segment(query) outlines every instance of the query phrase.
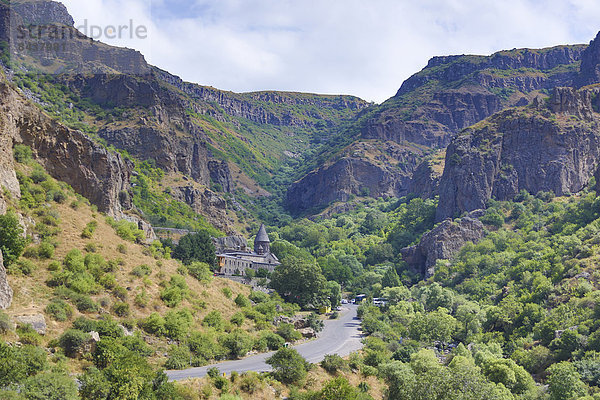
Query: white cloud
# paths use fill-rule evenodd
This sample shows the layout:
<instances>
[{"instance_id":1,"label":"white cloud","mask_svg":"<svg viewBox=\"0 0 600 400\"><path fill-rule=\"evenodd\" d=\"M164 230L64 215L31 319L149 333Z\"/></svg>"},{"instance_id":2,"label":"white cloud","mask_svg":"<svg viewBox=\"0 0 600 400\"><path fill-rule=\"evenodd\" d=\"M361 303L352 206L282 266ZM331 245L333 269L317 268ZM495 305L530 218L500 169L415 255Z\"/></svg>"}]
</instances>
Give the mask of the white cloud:
<instances>
[{"instance_id":1,"label":"white cloud","mask_svg":"<svg viewBox=\"0 0 600 400\"><path fill-rule=\"evenodd\" d=\"M600 2L593 0L504 0L270 0L154 0L151 5L149 0L63 0L78 22L86 19L100 25L126 23L130 19L149 27L151 40L118 40L111 43L136 48L143 52L152 63L189 81L235 91L246 91L270 89L328 93L354 94L369 100L382 101L395 94L404 79L421 69L431 56L451 54L489 54L498 50L517 47L541 47L559 44L589 42L600 28Z\"/></svg>"}]
</instances>

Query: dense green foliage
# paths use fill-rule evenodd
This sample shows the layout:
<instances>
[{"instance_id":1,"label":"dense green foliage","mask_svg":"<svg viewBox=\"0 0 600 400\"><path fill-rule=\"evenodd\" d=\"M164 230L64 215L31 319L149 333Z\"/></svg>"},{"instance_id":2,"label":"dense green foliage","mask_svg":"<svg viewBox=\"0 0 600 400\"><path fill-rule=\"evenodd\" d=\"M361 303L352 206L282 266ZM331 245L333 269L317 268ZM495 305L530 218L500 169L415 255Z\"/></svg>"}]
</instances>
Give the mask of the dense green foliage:
<instances>
[{"instance_id":1,"label":"dense green foliage","mask_svg":"<svg viewBox=\"0 0 600 400\"><path fill-rule=\"evenodd\" d=\"M177 246L173 250L172 254L173 258L179 259L185 264L190 264L193 262L205 263L214 267L216 264L215 247L208 231L201 231L196 233L187 235L181 238Z\"/></svg>"}]
</instances>

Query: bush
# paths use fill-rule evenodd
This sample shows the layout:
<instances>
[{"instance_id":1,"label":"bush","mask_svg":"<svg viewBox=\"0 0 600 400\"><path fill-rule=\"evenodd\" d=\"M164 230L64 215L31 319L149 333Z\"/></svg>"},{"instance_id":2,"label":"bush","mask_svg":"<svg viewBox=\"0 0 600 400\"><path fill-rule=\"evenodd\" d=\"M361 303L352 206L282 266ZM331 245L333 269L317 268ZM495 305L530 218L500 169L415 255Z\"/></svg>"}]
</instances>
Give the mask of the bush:
<instances>
[{"instance_id":1,"label":"bush","mask_svg":"<svg viewBox=\"0 0 600 400\"><path fill-rule=\"evenodd\" d=\"M263 292L258 291L254 291L250 294L249 299L251 301L258 304L259 303L267 302L269 300L269 296Z\"/></svg>"},{"instance_id":2,"label":"bush","mask_svg":"<svg viewBox=\"0 0 600 400\"><path fill-rule=\"evenodd\" d=\"M40 334L36 331L34 329L31 325L28 324L23 326L19 326L17 329L17 333L19 337L19 341L25 344L36 346L38 346L41 344L42 338Z\"/></svg>"},{"instance_id":3,"label":"bush","mask_svg":"<svg viewBox=\"0 0 600 400\"><path fill-rule=\"evenodd\" d=\"M98 225L97 221L90 221L86 226L82 232L80 237L84 238L91 239Z\"/></svg>"},{"instance_id":4,"label":"bush","mask_svg":"<svg viewBox=\"0 0 600 400\"><path fill-rule=\"evenodd\" d=\"M75 400L79 399L77 385L74 379L66 375L52 372L50 373L45 373L30 377L23 384L22 394L29 400Z\"/></svg>"},{"instance_id":5,"label":"bush","mask_svg":"<svg viewBox=\"0 0 600 400\"><path fill-rule=\"evenodd\" d=\"M112 310L114 314L120 317L125 317L129 316L130 312L130 307L128 303L122 302L117 302L113 305Z\"/></svg>"},{"instance_id":6,"label":"bush","mask_svg":"<svg viewBox=\"0 0 600 400\"><path fill-rule=\"evenodd\" d=\"M223 322L222 317L220 312L216 310L214 310L207 314L203 320L203 325L209 327L211 327L219 331L223 330Z\"/></svg>"},{"instance_id":7,"label":"bush","mask_svg":"<svg viewBox=\"0 0 600 400\"><path fill-rule=\"evenodd\" d=\"M211 281L212 277L212 273L208 264L203 262L192 262L187 268L190 275L202 282L206 282L207 283Z\"/></svg>"},{"instance_id":8,"label":"bush","mask_svg":"<svg viewBox=\"0 0 600 400\"><path fill-rule=\"evenodd\" d=\"M333 374L337 373L339 371L345 371L348 367L346 361L340 356L336 354L326 355L321 363L321 365L328 373Z\"/></svg>"},{"instance_id":9,"label":"bush","mask_svg":"<svg viewBox=\"0 0 600 400\"><path fill-rule=\"evenodd\" d=\"M232 293L233 294L231 289L227 287L226 287L222 289L223 294L229 299L232 297Z\"/></svg>"},{"instance_id":10,"label":"bush","mask_svg":"<svg viewBox=\"0 0 600 400\"><path fill-rule=\"evenodd\" d=\"M39 257L43 259L51 259L54 255L55 248L54 245L48 242L42 242L39 246L37 252Z\"/></svg>"},{"instance_id":11,"label":"bush","mask_svg":"<svg viewBox=\"0 0 600 400\"><path fill-rule=\"evenodd\" d=\"M253 394L261 389L263 385L259 374L253 371L249 371L241 375L240 389L244 392L249 394Z\"/></svg>"},{"instance_id":12,"label":"bush","mask_svg":"<svg viewBox=\"0 0 600 400\"><path fill-rule=\"evenodd\" d=\"M281 323L278 328L276 332L279 335L284 339L289 342L292 342L298 340L302 338L302 336L299 332L295 330L293 325L288 323Z\"/></svg>"},{"instance_id":13,"label":"bush","mask_svg":"<svg viewBox=\"0 0 600 400\"><path fill-rule=\"evenodd\" d=\"M29 260L21 259L7 267L7 272L13 275L23 275L28 276L32 274L37 268L35 264Z\"/></svg>"},{"instance_id":14,"label":"bush","mask_svg":"<svg viewBox=\"0 0 600 400\"><path fill-rule=\"evenodd\" d=\"M19 163L25 164L32 160L32 152L31 148L25 145L21 145L19 144L14 146L13 151L13 155L15 160Z\"/></svg>"},{"instance_id":15,"label":"bush","mask_svg":"<svg viewBox=\"0 0 600 400\"><path fill-rule=\"evenodd\" d=\"M165 326L165 322L164 318L157 313L152 313L141 323L141 327L148 333L158 335L162 335L166 333Z\"/></svg>"},{"instance_id":16,"label":"bush","mask_svg":"<svg viewBox=\"0 0 600 400\"><path fill-rule=\"evenodd\" d=\"M174 345L169 348L168 357L167 361L165 363L165 369L178 370L183 369L191 365L192 354L187 346L180 346Z\"/></svg>"},{"instance_id":17,"label":"bush","mask_svg":"<svg viewBox=\"0 0 600 400\"><path fill-rule=\"evenodd\" d=\"M61 347L64 351L66 356L73 358L77 356L83 349L83 345L90 339L90 335L87 333L77 329L68 329L59 339L59 343Z\"/></svg>"},{"instance_id":18,"label":"bush","mask_svg":"<svg viewBox=\"0 0 600 400\"><path fill-rule=\"evenodd\" d=\"M265 348L269 350L278 350L285 346L285 340L279 335L273 332L269 331L265 331L259 336L259 341L264 343Z\"/></svg>"},{"instance_id":19,"label":"bush","mask_svg":"<svg viewBox=\"0 0 600 400\"><path fill-rule=\"evenodd\" d=\"M231 358L240 358L244 356L252 349L253 341L251 337L245 332L240 330L237 330L224 337L222 343L223 347L227 349Z\"/></svg>"},{"instance_id":20,"label":"bush","mask_svg":"<svg viewBox=\"0 0 600 400\"><path fill-rule=\"evenodd\" d=\"M73 314L73 310L71 306L61 299L54 299L49 303L45 309L45 312L51 316L55 320L61 322L65 321L71 318Z\"/></svg>"},{"instance_id":21,"label":"bush","mask_svg":"<svg viewBox=\"0 0 600 400\"><path fill-rule=\"evenodd\" d=\"M273 369L272 375L277 380L286 384L294 384L300 382L306 377L308 364L304 358L294 349L290 348L284 348L277 351L273 356L269 357L266 361Z\"/></svg>"},{"instance_id":22,"label":"bush","mask_svg":"<svg viewBox=\"0 0 600 400\"><path fill-rule=\"evenodd\" d=\"M99 308L98 304L92 300L89 296L85 295L77 295L73 297L73 301L78 311L83 312L81 313L98 312Z\"/></svg>"},{"instance_id":23,"label":"bush","mask_svg":"<svg viewBox=\"0 0 600 400\"><path fill-rule=\"evenodd\" d=\"M131 272L132 275L139 277L149 276L151 273L151 269L148 265L144 264L134 268Z\"/></svg>"},{"instance_id":24,"label":"bush","mask_svg":"<svg viewBox=\"0 0 600 400\"><path fill-rule=\"evenodd\" d=\"M0 312L0 334L5 334L15 329L14 323L13 322L9 315L1 311Z\"/></svg>"},{"instance_id":25,"label":"bush","mask_svg":"<svg viewBox=\"0 0 600 400\"><path fill-rule=\"evenodd\" d=\"M165 315L164 322L165 334L169 337L175 339L180 339L184 338L187 334L193 322L193 318L191 314L188 310L181 310L177 311L170 311Z\"/></svg>"},{"instance_id":26,"label":"bush","mask_svg":"<svg viewBox=\"0 0 600 400\"><path fill-rule=\"evenodd\" d=\"M251 304L247 297L240 293L235 299L235 302L238 307L247 307L251 306Z\"/></svg>"},{"instance_id":27,"label":"bush","mask_svg":"<svg viewBox=\"0 0 600 400\"><path fill-rule=\"evenodd\" d=\"M230 322L235 325L240 326L242 325L245 319L244 314L240 312L237 312L231 317Z\"/></svg>"}]
</instances>

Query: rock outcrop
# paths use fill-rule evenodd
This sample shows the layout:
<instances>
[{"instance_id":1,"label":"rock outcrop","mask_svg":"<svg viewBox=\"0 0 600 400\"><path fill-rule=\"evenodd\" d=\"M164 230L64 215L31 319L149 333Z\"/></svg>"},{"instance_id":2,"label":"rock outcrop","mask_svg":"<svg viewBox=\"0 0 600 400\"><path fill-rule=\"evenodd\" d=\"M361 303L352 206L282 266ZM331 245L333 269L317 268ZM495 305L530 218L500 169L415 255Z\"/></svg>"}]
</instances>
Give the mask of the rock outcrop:
<instances>
[{"instance_id":1,"label":"rock outcrop","mask_svg":"<svg viewBox=\"0 0 600 400\"><path fill-rule=\"evenodd\" d=\"M23 326L30 325L38 334L45 335L47 329L47 325L43 314L35 314L33 315L27 315L15 316L15 320L19 326Z\"/></svg>"},{"instance_id":2,"label":"rock outcrop","mask_svg":"<svg viewBox=\"0 0 600 400\"><path fill-rule=\"evenodd\" d=\"M67 128L49 117L29 102L8 84L0 81L0 110L3 116L0 122L3 134L1 151L12 155L12 143L23 143L31 147L35 157L53 177L69 184L79 193L98 206L99 210L118 218L124 211L119 199L119 194L130 189L130 177L133 166L116 153L112 153L82 133Z\"/></svg>"},{"instance_id":3,"label":"rock outcrop","mask_svg":"<svg viewBox=\"0 0 600 400\"><path fill-rule=\"evenodd\" d=\"M213 242L217 253L222 253L226 251L248 251L248 245L247 240L244 236L238 235L232 235L223 237L213 238Z\"/></svg>"},{"instance_id":4,"label":"rock outcrop","mask_svg":"<svg viewBox=\"0 0 600 400\"><path fill-rule=\"evenodd\" d=\"M347 202L355 195L366 195L375 197L388 196L401 196L407 193L404 189L411 177L390 166L378 165L370 161L351 157L347 157L339 160L331 166L326 166L309 174L300 181L293 184L287 192L287 204L289 209L299 211L326 206L337 201Z\"/></svg>"},{"instance_id":5,"label":"rock outcrop","mask_svg":"<svg viewBox=\"0 0 600 400\"><path fill-rule=\"evenodd\" d=\"M0 309L6 309L11 306L13 295L13 291L11 287L8 282L7 277L6 270L3 263L3 257L0 249Z\"/></svg>"},{"instance_id":6,"label":"rock outcrop","mask_svg":"<svg viewBox=\"0 0 600 400\"><path fill-rule=\"evenodd\" d=\"M457 254L460 249L468 242L476 243L483 238L485 233L484 226L479 220L468 216L456 221L446 220L424 235L418 245L406 248L401 250L402 257L412 269L427 278L431 277L435 273L434 268L437 260L446 259L450 259Z\"/></svg>"},{"instance_id":7,"label":"rock outcrop","mask_svg":"<svg viewBox=\"0 0 600 400\"><path fill-rule=\"evenodd\" d=\"M408 192L411 194L415 194L424 199L433 198L439 194L439 185L444 167L444 163L443 159L425 159L415 170L410 181L408 188ZM445 157L445 151L441 155Z\"/></svg>"},{"instance_id":8,"label":"rock outcrop","mask_svg":"<svg viewBox=\"0 0 600 400\"><path fill-rule=\"evenodd\" d=\"M582 54L581 59L581 65L579 74L575 81L575 85L579 87L600 83L600 31L595 39L590 42L590 44Z\"/></svg>"},{"instance_id":9,"label":"rock outcrop","mask_svg":"<svg viewBox=\"0 0 600 400\"><path fill-rule=\"evenodd\" d=\"M205 216L210 223L217 228L229 234L234 235L237 233L232 229L233 221L227 214L227 201L214 192L208 189L196 187L192 185L171 188L171 195L178 201L184 202L192 207L194 211Z\"/></svg>"},{"instance_id":10,"label":"rock outcrop","mask_svg":"<svg viewBox=\"0 0 600 400\"><path fill-rule=\"evenodd\" d=\"M598 167L600 160L600 116L593 112L592 100L597 96L597 89L556 88L549 102L549 108L540 103L536 106L507 110L465 131L454 140L447 150L446 165L440 184L440 198L437 214L438 221L472 210L484 208L489 199L510 200L523 189L533 194L542 191L550 191L558 195L578 192L586 186Z\"/></svg>"}]
</instances>

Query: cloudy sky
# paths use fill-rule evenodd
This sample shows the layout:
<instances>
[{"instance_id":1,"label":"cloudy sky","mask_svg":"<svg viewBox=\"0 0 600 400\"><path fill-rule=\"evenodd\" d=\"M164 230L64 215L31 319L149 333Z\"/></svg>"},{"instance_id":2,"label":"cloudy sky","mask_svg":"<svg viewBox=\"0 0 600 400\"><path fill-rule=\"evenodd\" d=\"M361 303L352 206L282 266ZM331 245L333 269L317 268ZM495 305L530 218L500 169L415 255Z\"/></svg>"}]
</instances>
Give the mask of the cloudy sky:
<instances>
[{"instance_id":1,"label":"cloudy sky","mask_svg":"<svg viewBox=\"0 0 600 400\"><path fill-rule=\"evenodd\" d=\"M267 89L355 95L371 101L380 102L394 95L402 81L425 66L430 56L451 54L489 54L499 50L523 47L543 47L566 43L588 43L600 29L600 1L594 0L244 0L62 0L74 17L77 26L85 24L105 27L123 25L144 26L149 32L146 38L133 39L128 35L115 39L100 39L111 44L135 48L141 51L151 63L193 82L239 92Z\"/></svg>"}]
</instances>

